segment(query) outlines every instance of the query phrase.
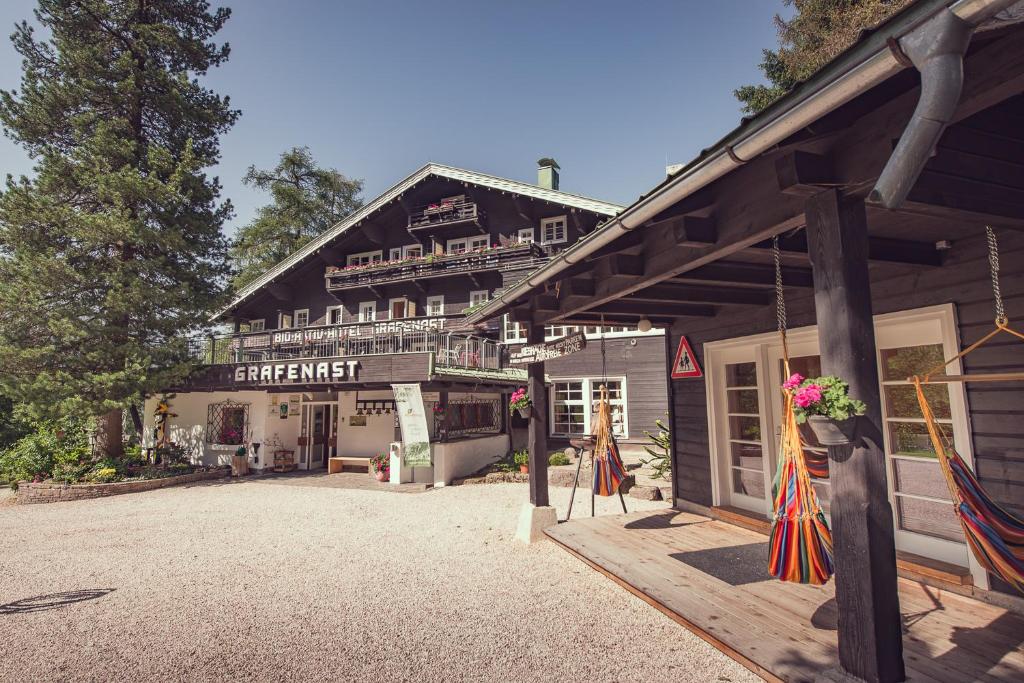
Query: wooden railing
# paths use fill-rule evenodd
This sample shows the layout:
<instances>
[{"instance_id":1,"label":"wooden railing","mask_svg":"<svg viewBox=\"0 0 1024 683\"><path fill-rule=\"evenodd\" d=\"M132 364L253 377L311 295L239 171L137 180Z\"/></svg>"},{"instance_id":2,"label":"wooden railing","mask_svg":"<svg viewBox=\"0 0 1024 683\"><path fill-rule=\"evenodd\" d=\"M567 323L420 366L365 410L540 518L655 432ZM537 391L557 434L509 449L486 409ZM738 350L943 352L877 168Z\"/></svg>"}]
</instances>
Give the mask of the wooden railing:
<instances>
[{"instance_id":1,"label":"wooden railing","mask_svg":"<svg viewBox=\"0 0 1024 683\"><path fill-rule=\"evenodd\" d=\"M419 353L434 353L437 366L498 370L505 367L505 347L497 341L473 336L459 335L434 329L401 329L375 332L367 324L356 326L321 326L202 337L189 340L189 355L203 364L216 365L269 361Z\"/></svg>"},{"instance_id":2,"label":"wooden railing","mask_svg":"<svg viewBox=\"0 0 1024 683\"><path fill-rule=\"evenodd\" d=\"M469 221L480 222L483 218L483 213L475 202L468 200L462 197L441 200L427 205L417 207L411 211L408 220L408 229L413 230Z\"/></svg>"},{"instance_id":3,"label":"wooden railing","mask_svg":"<svg viewBox=\"0 0 1024 683\"><path fill-rule=\"evenodd\" d=\"M326 268L325 278L328 291L335 291L415 279L443 277L467 273L487 271L532 270L547 261L545 253L538 245L531 243L517 243L511 245L494 247L456 254L432 255L344 268L330 266Z\"/></svg>"}]
</instances>

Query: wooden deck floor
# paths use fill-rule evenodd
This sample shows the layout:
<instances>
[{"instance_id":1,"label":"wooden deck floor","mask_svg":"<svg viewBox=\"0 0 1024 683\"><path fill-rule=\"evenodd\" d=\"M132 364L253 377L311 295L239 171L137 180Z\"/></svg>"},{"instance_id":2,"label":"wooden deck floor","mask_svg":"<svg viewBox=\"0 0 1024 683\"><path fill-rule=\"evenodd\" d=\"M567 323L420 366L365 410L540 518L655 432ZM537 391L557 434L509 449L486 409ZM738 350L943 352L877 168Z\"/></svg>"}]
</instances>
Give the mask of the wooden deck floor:
<instances>
[{"instance_id":1,"label":"wooden deck floor","mask_svg":"<svg viewBox=\"0 0 1024 683\"><path fill-rule=\"evenodd\" d=\"M762 534L691 513L669 510L573 520L547 530L547 536L769 680L807 681L824 671L838 667L834 586L817 587L779 583L767 575L767 538ZM901 605L904 622L904 653L909 681L1024 681L1024 617L994 606L900 578Z\"/></svg>"}]
</instances>

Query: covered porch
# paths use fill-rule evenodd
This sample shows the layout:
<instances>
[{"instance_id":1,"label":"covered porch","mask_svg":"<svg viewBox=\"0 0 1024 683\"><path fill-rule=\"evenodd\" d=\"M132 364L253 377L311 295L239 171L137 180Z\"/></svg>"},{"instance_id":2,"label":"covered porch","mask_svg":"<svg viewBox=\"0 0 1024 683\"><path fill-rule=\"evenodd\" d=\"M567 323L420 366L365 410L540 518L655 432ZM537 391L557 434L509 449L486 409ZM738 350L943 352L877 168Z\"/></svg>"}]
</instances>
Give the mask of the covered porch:
<instances>
[{"instance_id":1,"label":"covered porch","mask_svg":"<svg viewBox=\"0 0 1024 683\"><path fill-rule=\"evenodd\" d=\"M548 538L766 679L774 681L810 681L839 668L835 584L820 587L782 583L767 575L768 538L765 534L702 515L673 509L575 519L546 530ZM1024 679L1024 617L1006 609L902 577L898 581L906 680L958 683L965 681L1007 681Z\"/></svg>"}]
</instances>

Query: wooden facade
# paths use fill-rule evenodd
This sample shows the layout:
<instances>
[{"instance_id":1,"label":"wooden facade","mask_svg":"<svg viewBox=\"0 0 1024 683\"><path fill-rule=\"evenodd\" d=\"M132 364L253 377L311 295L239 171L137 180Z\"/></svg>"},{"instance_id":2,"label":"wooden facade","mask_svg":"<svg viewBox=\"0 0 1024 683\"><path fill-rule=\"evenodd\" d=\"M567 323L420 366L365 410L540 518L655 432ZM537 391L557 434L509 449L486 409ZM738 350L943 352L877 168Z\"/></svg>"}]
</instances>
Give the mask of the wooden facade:
<instances>
[{"instance_id":1,"label":"wooden facade","mask_svg":"<svg viewBox=\"0 0 1024 683\"><path fill-rule=\"evenodd\" d=\"M827 448L829 474L814 483L834 526L839 661L846 672L872 682L904 679L896 551L957 567L991 599L1024 607L997 578L984 570L967 549L907 380L991 331L996 314L985 234L986 225L997 230L1003 295L1010 321L1024 319L1024 238L1024 23L1017 14L995 15L1009 3L951 3L924 0L908 7L775 105L754 117L600 228L596 234L471 318L474 323L505 312L527 324L593 324L594 320L649 321L668 330L671 352L685 335L706 373L704 378L673 380L670 385L675 506L708 514L741 512L756 523L770 517L782 361L774 288L773 237L779 240L782 281L791 335L790 356L807 367L806 376L840 374L869 406L853 445ZM946 427L992 497L1018 515L1024 507L1022 430L1024 381L999 383L942 385L929 391L943 406ZM948 126L912 119L916 108L934 104L932 91L920 106L921 44L956 55L956 45L966 46L961 69L949 72L955 106L941 118ZM1024 367L1024 346L1007 338L966 357L963 373L1016 371ZM936 124L934 138L917 137L926 147L894 156L906 131ZM880 179L888 177L907 190L905 197Z\"/></svg>"}]
</instances>

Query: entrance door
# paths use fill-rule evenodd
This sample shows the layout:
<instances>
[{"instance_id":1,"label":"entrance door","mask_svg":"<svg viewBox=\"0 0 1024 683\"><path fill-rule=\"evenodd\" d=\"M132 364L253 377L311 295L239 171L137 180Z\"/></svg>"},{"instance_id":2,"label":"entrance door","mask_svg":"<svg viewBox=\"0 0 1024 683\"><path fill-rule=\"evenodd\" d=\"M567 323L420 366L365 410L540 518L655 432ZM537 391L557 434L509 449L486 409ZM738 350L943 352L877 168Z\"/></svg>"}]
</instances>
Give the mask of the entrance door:
<instances>
[{"instance_id":1,"label":"entrance door","mask_svg":"<svg viewBox=\"0 0 1024 683\"><path fill-rule=\"evenodd\" d=\"M327 458L335 454L336 449L338 405L331 403L317 402L304 404L302 410L302 437L298 464L300 469L312 470L326 467Z\"/></svg>"},{"instance_id":2,"label":"entrance door","mask_svg":"<svg viewBox=\"0 0 1024 683\"><path fill-rule=\"evenodd\" d=\"M753 347L722 349L713 361L715 370L713 383L716 405L724 407L724 411L717 411L716 444L719 455L720 504L744 509L760 514L767 514L770 508L770 447L765 440L769 433L764 416L766 412L763 373L763 364L758 362L757 349Z\"/></svg>"}]
</instances>

